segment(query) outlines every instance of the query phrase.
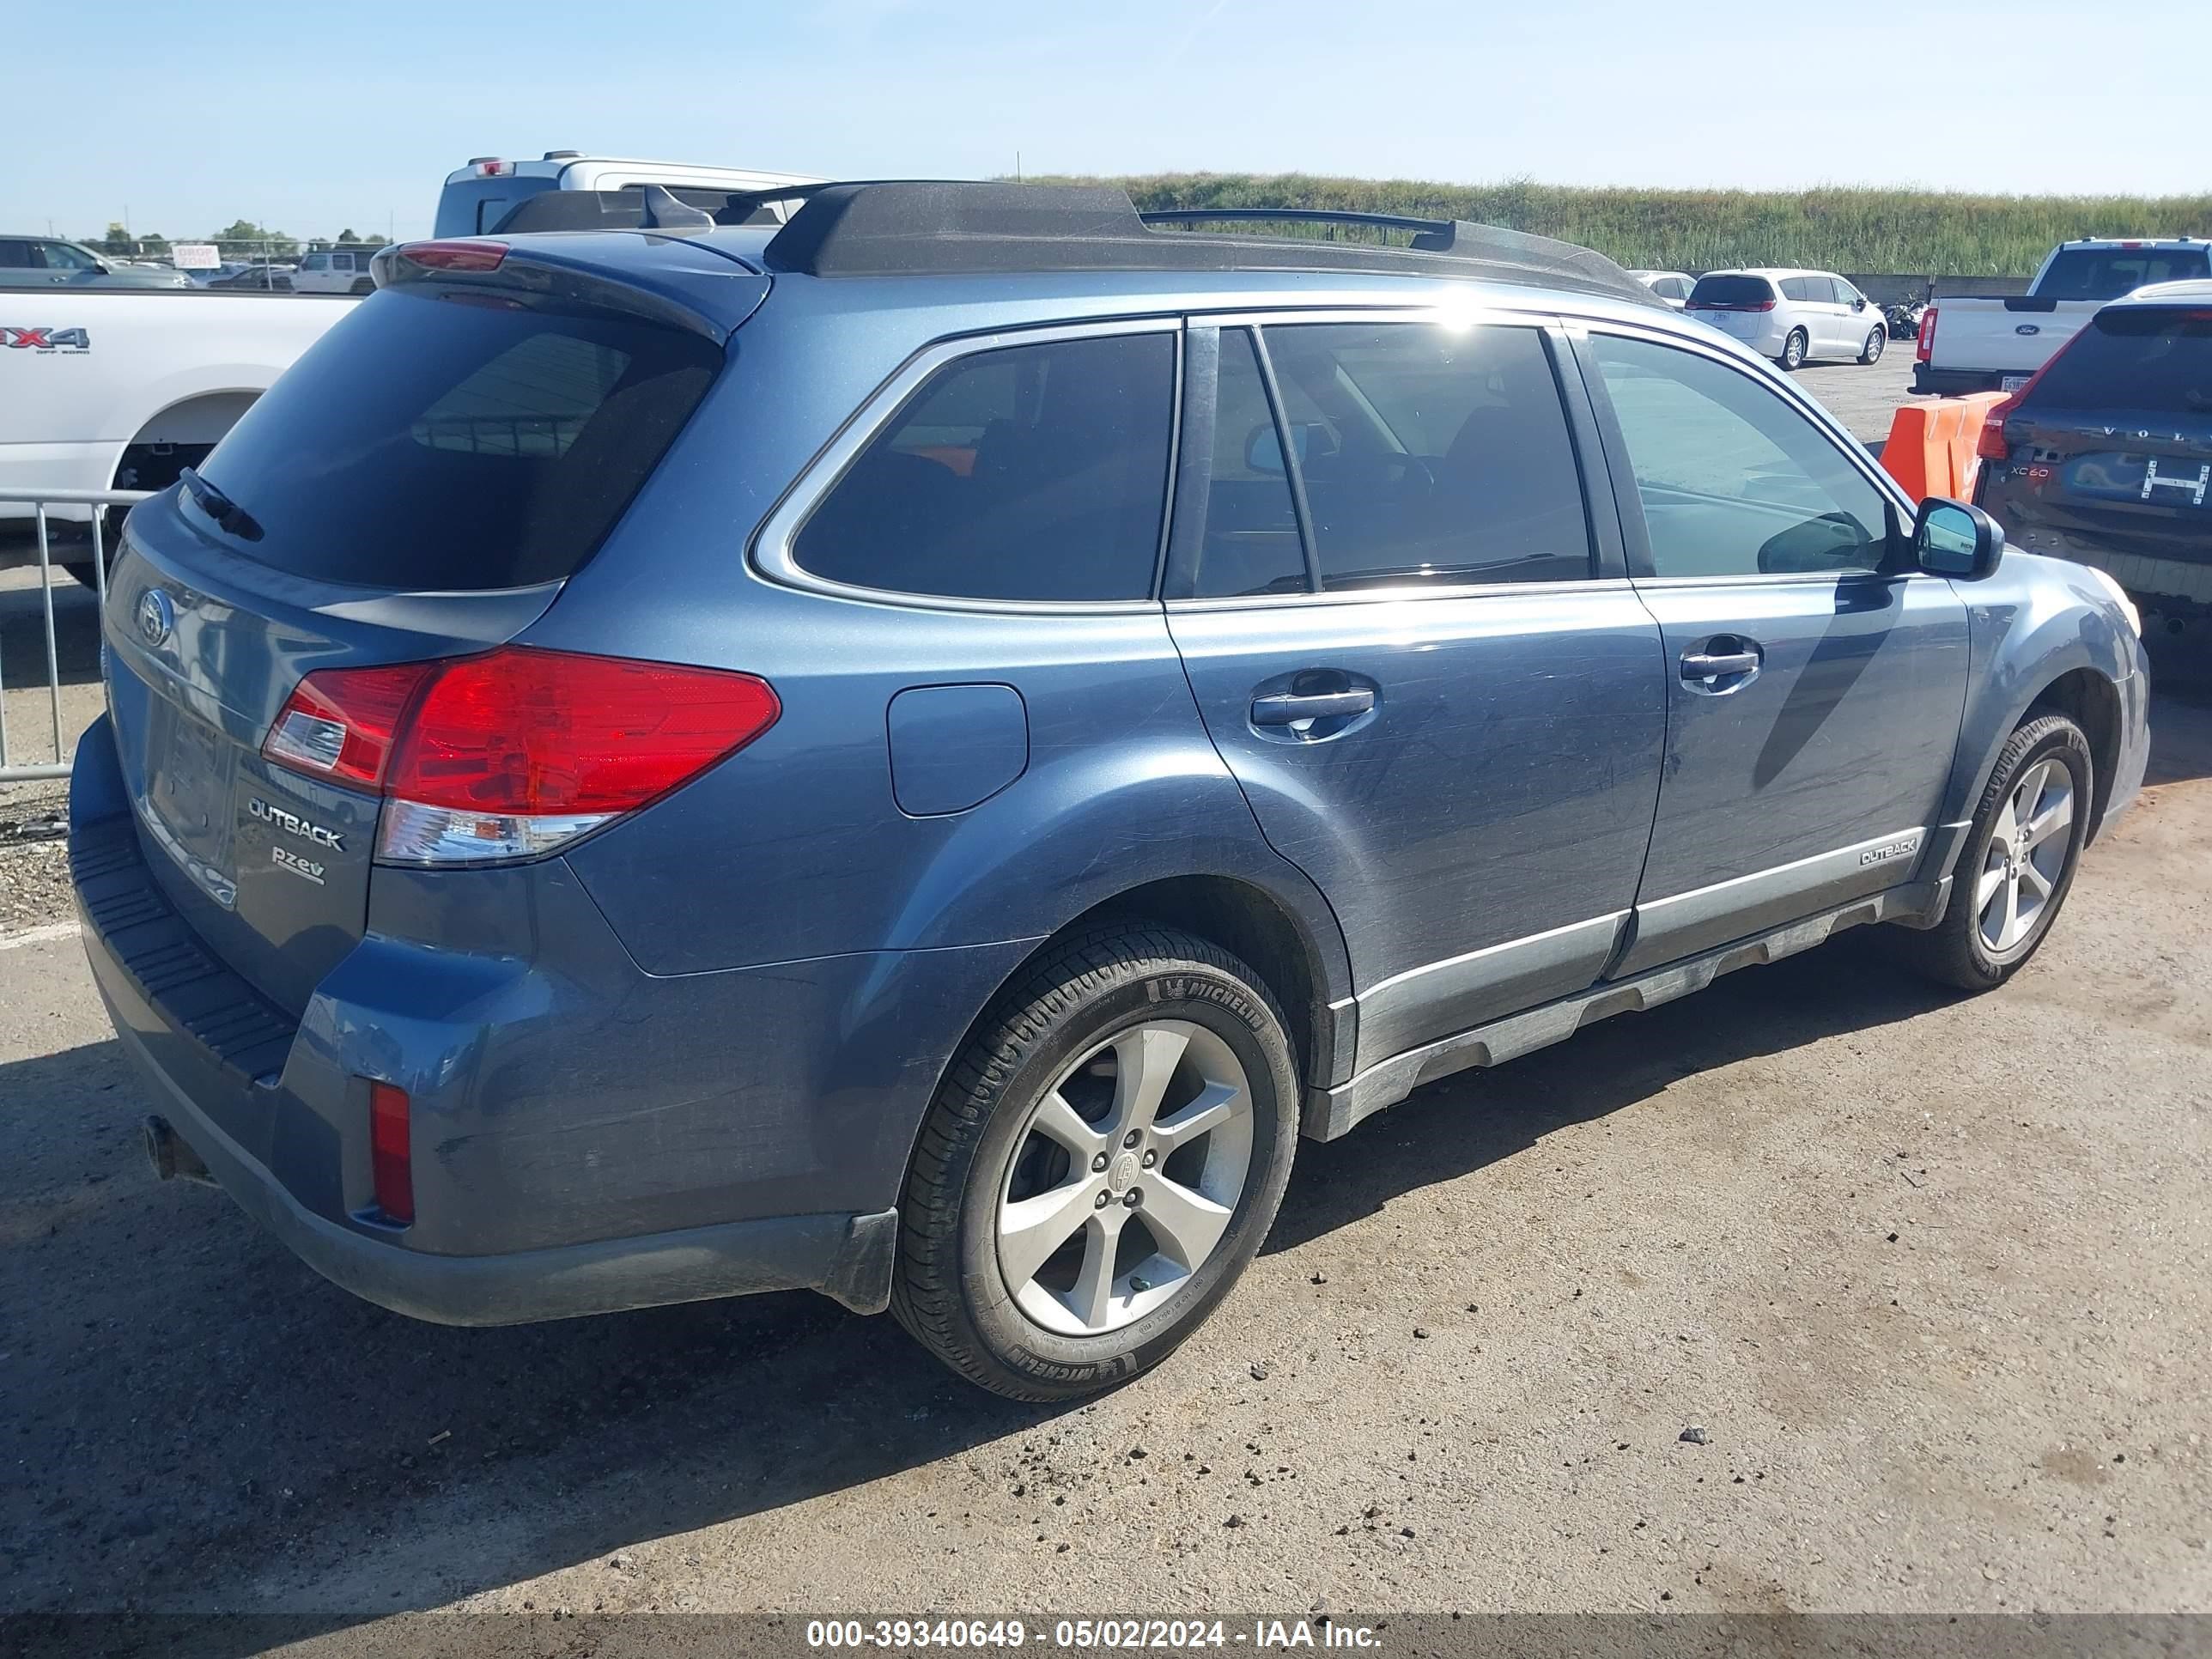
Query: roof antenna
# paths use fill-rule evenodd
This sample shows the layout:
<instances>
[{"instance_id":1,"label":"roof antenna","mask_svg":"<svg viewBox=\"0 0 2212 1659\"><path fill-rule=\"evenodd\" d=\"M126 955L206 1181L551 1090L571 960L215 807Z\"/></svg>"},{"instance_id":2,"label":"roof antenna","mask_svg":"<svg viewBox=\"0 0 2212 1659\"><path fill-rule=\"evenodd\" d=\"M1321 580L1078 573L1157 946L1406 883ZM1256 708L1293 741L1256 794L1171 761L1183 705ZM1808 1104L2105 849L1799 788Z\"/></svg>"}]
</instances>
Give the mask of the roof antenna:
<instances>
[{"instance_id":1,"label":"roof antenna","mask_svg":"<svg viewBox=\"0 0 2212 1659\"><path fill-rule=\"evenodd\" d=\"M684 204L664 186L649 183L642 186L641 228L682 234L712 228L715 222L710 212Z\"/></svg>"}]
</instances>

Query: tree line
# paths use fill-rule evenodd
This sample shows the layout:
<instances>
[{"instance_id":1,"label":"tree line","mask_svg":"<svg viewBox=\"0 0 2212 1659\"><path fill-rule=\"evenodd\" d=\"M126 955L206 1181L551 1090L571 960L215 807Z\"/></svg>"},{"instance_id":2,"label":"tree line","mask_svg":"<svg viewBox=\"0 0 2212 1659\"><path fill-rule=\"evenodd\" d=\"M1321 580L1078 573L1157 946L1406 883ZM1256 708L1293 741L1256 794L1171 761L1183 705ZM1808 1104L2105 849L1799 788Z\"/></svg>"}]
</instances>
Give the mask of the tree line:
<instances>
[{"instance_id":1,"label":"tree line","mask_svg":"<svg viewBox=\"0 0 2212 1659\"><path fill-rule=\"evenodd\" d=\"M303 240L241 218L203 237L184 237L176 240L213 242L227 254L234 251L253 257L277 259L295 259L302 251L313 252L335 247L380 247L388 240L381 235L360 236L350 228L342 229L336 238L311 238ZM84 245L113 255L167 257L173 247L173 240L158 233L133 234L121 222L110 222L104 234L81 238Z\"/></svg>"}]
</instances>

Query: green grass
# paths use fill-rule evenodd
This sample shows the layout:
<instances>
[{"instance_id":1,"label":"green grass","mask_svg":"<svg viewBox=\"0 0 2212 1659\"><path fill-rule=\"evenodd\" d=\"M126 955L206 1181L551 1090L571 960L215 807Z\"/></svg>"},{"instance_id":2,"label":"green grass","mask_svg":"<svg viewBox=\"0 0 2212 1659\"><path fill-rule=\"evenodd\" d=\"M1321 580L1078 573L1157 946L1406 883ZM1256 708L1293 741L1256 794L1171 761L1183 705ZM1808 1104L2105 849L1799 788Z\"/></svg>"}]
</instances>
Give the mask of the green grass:
<instances>
[{"instance_id":1,"label":"green grass","mask_svg":"<svg viewBox=\"0 0 2212 1659\"><path fill-rule=\"evenodd\" d=\"M2057 241L2083 235L2212 234L2212 194L2165 198L1973 195L1895 188L1820 188L1800 193L1564 187L1518 180L1486 185L1279 174L1194 173L1036 181L1124 185L1139 208L1299 206L1468 219L1582 243L1630 267L1702 270L1743 264L1800 265L1847 272L2028 276Z\"/></svg>"}]
</instances>

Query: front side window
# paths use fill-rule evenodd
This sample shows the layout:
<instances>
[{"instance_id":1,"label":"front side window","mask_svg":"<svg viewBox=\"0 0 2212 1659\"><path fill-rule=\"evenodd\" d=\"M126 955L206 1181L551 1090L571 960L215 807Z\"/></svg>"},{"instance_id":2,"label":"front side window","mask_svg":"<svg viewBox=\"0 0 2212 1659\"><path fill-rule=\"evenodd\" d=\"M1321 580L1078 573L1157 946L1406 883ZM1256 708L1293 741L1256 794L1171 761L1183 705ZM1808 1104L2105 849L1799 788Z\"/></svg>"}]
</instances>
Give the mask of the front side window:
<instances>
[{"instance_id":1,"label":"front side window","mask_svg":"<svg viewBox=\"0 0 2212 1659\"><path fill-rule=\"evenodd\" d=\"M1592 574L1591 547L1577 460L1556 380L1540 332L1530 327L1364 322L1270 327L1262 331L1278 380L1307 502L1323 588L1339 590L1420 582L1450 584L1581 580Z\"/></svg>"},{"instance_id":2,"label":"front side window","mask_svg":"<svg viewBox=\"0 0 2212 1659\"><path fill-rule=\"evenodd\" d=\"M854 461L797 532L792 555L802 570L842 584L922 595L1026 601L1079 602L1144 599L1151 594L1164 511L1173 403L1174 337L1161 331L1056 341L977 353L951 363L931 377Z\"/></svg>"},{"instance_id":3,"label":"front side window","mask_svg":"<svg viewBox=\"0 0 2212 1659\"><path fill-rule=\"evenodd\" d=\"M96 260L82 250L64 243L49 242L42 245L46 267L51 270L74 272L95 271L99 267Z\"/></svg>"},{"instance_id":4,"label":"front side window","mask_svg":"<svg viewBox=\"0 0 2212 1659\"><path fill-rule=\"evenodd\" d=\"M320 253L309 255L301 261L301 269L304 270L317 271L327 269L329 263L328 256Z\"/></svg>"},{"instance_id":5,"label":"front side window","mask_svg":"<svg viewBox=\"0 0 2212 1659\"><path fill-rule=\"evenodd\" d=\"M1654 576L1711 577L1875 570L1887 553L1887 498L1816 425L1755 379L1699 354L1638 339L1595 332L1589 343L1617 417L1643 507Z\"/></svg>"}]
</instances>

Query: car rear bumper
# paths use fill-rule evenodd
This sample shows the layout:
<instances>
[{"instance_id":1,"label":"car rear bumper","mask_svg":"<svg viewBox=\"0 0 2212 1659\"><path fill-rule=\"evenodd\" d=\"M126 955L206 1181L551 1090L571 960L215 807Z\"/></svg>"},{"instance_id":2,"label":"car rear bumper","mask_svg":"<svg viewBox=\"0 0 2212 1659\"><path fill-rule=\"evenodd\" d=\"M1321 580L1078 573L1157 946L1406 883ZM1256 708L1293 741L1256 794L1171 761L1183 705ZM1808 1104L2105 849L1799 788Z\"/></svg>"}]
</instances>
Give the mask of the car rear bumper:
<instances>
[{"instance_id":1,"label":"car rear bumper","mask_svg":"<svg viewBox=\"0 0 2212 1659\"><path fill-rule=\"evenodd\" d=\"M495 939L432 951L372 930L294 1020L216 957L167 902L125 799L110 727L101 720L81 740L72 791L71 864L88 958L115 1029L164 1116L238 1202L319 1272L362 1297L409 1316L459 1325L510 1323L777 1289L817 1289L863 1312L886 1305L905 1161L949 1048L1022 951L1014 946L828 958L760 969L657 979L636 969L568 875L550 865L486 875L467 895L481 913L515 908L520 929L560 963L543 967ZM397 1083L410 1094L416 1223L404 1229L384 1221L374 1201L366 1106L368 1079ZM383 922L405 920L411 875L397 872L400 902Z\"/></svg>"}]
</instances>

